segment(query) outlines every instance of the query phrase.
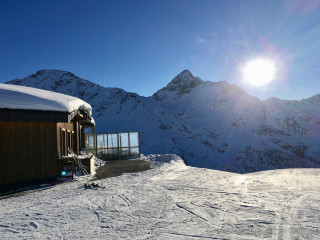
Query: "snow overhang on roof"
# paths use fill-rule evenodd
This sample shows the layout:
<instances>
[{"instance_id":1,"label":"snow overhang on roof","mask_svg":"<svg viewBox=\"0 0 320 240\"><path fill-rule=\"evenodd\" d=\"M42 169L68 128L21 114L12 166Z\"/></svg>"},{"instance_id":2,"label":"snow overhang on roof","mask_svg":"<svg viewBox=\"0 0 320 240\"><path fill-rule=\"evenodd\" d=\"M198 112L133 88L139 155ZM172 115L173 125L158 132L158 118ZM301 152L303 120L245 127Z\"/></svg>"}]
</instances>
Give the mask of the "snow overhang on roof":
<instances>
[{"instance_id":1,"label":"snow overhang on roof","mask_svg":"<svg viewBox=\"0 0 320 240\"><path fill-rule=\"evenodd\" d=\"M68 113L70 122L77 113L84 115L86 119L91 119L91 113L92 109L90 105L78 98L62 94L44 90L29 87L6 84L0 84L0 109L17 110L43 111L54 112Z\"/></svg>"}]
</instances>

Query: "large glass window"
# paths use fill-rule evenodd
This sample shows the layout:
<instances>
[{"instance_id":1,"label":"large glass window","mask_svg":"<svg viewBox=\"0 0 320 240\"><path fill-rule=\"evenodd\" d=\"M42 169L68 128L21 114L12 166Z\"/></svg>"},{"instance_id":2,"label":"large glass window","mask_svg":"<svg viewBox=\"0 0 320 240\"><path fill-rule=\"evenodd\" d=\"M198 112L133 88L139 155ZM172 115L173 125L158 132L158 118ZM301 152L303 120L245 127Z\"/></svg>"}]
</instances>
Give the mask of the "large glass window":
<instances>
[{"instance_id":1,"label":"large glass window","mask_svg":"<svg viewBox=\"0 0 320 240\"><path fill-rule=\"evenodd\" d=\"M98 150L100 148L105 148L106 144L105 142L104 135L102 134L98 134L97 137L97 146Z\"/></svg>"},{"instance_id":2,"label":"large glass window","mask_svg":"<svg viewBox=\"0 0 320 240\"><path fill-rule=\"evenodd\" d=\"M129 135L130 143L130 147L138 147L139 145L139 137L138 132L130 132Z\"/></svg>"},{"instance_id":3,"label":"large glass window","mask_svg":"<svg viewBox=\"0 0 320 240\"><path fill-rule=\"evenodd\" d=\"M118 147L118 134L107 134L108 136L108 148L111 147L111 148L114 147Z\"/></svg>"},{"instance_id":4,"label":"large glass window","mask_svg":"<svg viewBox=\"0 0 320 240\"><path fill-rule=\"evenodd\" d=\"M61 157L69 155L67 153L67 137L66 130L63 128L61 128L60 135L60 139Z\"/></svg>"},{"instance_id":5,"label":"large glass window","mask_svg":"<svg viewBox=\"0 0 320 240\"><path fill-rule=\"evenodd\" d=\"M67 148L72 150L72 151L74 150L73 145L73 143L74 131L67 130Z\"/></svg>"},{"instance_id":6,"label":"large glass window","mask_svg":"<svg viewBox=\"0 0 320 240\"><path fill-rule=\"evenodd\" d=\"M139 132L127 132L125 133L114 133L92 134L86 134L86 148L90 151L95 154L96 153L99 158L109 160L107 159L112 159L132 157L139 157L140 155L139 136Z\"/></svg>"},{"instance_id":7,"label":"large glass window","mask_svg":"<svg viewBox=\"0 0 320 240\"><path fill-rule=\"evenodd\" d=\"M84 127L84 133L87 134L93 134L94 132L93 131L93 127L91 126L87 126L89 127Z\"/></svg>"},{"instance_id":8,"label":"large glass window","mask_svg":"<svg viewBox=\"0 0 320 240\"><path fill-rule=\"evenodd\" d=\"M95 147L94 141L95 143L94 139L94 135L86 135L86 147L89 149L94 149Z\"/></svg>"},{"instance_id":9,"label":"large glass window","mask_svg":"<svg viewBox=\"0 0 320 240\"><path fill-rule=\"evenodd\" d=\"M122 133L118 134L120 135L120 147L129 147L129 142L128 133Z\"/></svg>"}]
</instances>

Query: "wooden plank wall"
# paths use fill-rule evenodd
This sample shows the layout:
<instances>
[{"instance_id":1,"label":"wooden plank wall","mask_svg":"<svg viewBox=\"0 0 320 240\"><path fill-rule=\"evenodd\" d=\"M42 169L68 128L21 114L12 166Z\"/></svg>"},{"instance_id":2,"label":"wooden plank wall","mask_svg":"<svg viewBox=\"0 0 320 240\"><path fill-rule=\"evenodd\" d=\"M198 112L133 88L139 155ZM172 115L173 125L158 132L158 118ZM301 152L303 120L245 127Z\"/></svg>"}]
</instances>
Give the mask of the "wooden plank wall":
<instances>
[{"instance_id":1,"label":"wooden plank wall","mask_svg":"<svg viewBox=\"0 0 320 240\"><path fill-rule=\"evenodd\" d=\"M0 122L0 162L2 163L0 166L0 186L5 185L37 180L48 178L55 177L59 174L59 165L57 157L57 123L35 122Z\"/></svg>"}]
</instances>

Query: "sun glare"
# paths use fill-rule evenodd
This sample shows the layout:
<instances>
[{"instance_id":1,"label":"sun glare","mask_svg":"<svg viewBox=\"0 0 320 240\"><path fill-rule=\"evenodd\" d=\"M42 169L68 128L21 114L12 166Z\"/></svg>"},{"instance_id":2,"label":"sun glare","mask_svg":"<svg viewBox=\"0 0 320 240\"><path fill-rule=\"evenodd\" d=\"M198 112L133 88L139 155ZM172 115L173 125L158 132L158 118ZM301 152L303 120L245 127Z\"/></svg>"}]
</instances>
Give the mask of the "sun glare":
<instances>
[{"instance_id":1,"label":"sun glare","mask_svg":"<svg viewBox=\"0 0 320 240\"><path fill-rule=\"evenodd\" d=\"M250 84L256 86L261 86L266 85L272 81L273 79L274 81L276 71L274 63L272 61L264 59L254 59L256 60L249 61L243 69L243 76L246 81Z\"/></svg>"}]
</instances>

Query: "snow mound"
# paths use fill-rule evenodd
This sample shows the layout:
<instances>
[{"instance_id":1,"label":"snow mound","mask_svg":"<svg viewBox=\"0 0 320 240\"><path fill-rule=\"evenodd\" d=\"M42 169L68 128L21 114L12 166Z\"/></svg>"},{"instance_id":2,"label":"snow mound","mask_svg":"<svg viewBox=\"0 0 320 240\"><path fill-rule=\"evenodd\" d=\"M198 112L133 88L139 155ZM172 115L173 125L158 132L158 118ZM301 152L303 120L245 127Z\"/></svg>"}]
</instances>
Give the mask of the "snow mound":
<instances>
[{"instance_id":1,"label":"snow mound","mask_svg":"<svg viewBox=\"0 0 320 240\"><path fill-rule=\"evenodd\" d=\"M6 84L0 84L0 108L13 109L38 110L54 111L65 112L72 112L76 110L81 109L86 111L91 114L92 109L90 105L76 97L72 97L67 95L44 90L28 87Z\"/></svg>"},{"instance_id":2,"label":"snow mound","mask_svg":"<svg viewBox=\"0 0 320 240\"><path fill-rule=\"evenodd\" d=\"M184 161L177 155L173 154L152 154L144 157L145 159L150 161L154 163L153 164L157 166L161 165L165 163L176 163L185 165Z\"/></svg>"}]
</instances>

